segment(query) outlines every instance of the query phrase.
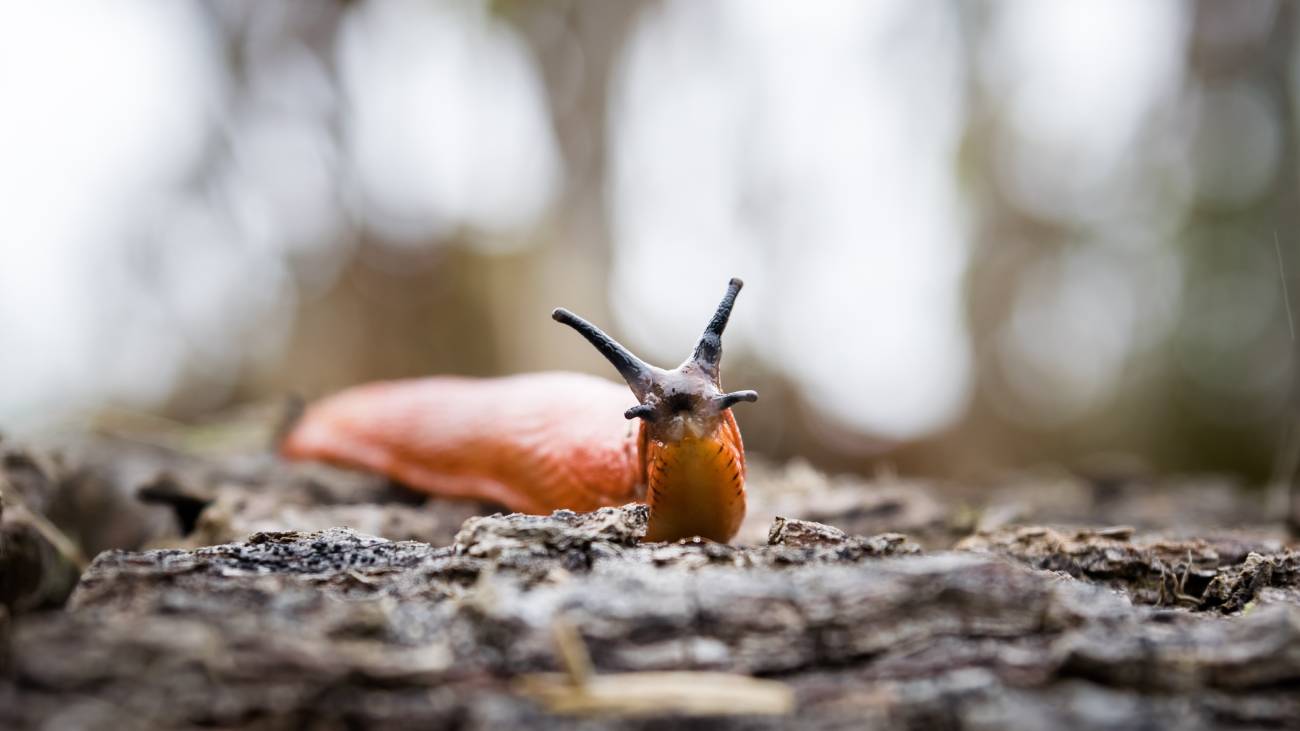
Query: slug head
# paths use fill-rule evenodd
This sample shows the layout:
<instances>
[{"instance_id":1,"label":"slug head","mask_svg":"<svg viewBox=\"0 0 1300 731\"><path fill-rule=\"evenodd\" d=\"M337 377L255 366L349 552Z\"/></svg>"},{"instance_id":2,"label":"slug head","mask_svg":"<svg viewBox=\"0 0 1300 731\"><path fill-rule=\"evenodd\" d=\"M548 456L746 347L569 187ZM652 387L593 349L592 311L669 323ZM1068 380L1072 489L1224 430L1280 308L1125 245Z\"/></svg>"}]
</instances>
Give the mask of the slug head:
<instances>
[{"instance_id":1,"label":"slug head","mask_svg":"<svg viewBox=\"0 0 1300 731\"><path fill-rule=\"evenodd\" d=\"M571 327L585 337L616 369L628 384L640 403L624 413L627 419L640 418L645 422L652 438L665 442L680 440L688 436L702 437L713 432L718 426L722 412L739 402L757 400L758 394L751 390L723 393L720 382L721 336L727 324L737 295L744 283L739 279L732 278L722 300L691 355L675 369L665 370L647 364L588 321L562 308L552 311L553 319Z\"/></svg>"}]
</instances>

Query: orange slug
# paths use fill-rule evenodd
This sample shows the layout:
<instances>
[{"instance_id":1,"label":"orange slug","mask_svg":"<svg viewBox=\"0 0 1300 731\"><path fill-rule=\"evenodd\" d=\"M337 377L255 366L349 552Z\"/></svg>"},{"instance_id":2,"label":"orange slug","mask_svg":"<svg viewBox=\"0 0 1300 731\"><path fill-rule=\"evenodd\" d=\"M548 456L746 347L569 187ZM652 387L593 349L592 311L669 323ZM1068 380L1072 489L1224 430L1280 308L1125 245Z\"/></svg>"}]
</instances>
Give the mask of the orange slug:
<instances>
[{"instance_id":1,"label":"orange slug","mask_svg":"<svg viewBox=\"0 0 1300 731\"><path fill-rule=\"evenodd\" d=\"M583 374L556 372L493 378L435 377L368 384L349 389L311 405L282 441L281 452L288 459L317 460L377 472L434 495L488 500L519 512L543 514L562 508L583 511L640 500L649 503L648 541L667 541L697 536L725 543L735 535L745 514L745 463L742 439L731 409L736 402L757 400L756 391L722 392L720 380L721 338L742 282L734 278L690 357L670 371L648 365L592 324L560 307L551 316L579 332L610 362L629 385L639 404L627 409L627 392L611 381Z\"/></svg>"}]
</instances>

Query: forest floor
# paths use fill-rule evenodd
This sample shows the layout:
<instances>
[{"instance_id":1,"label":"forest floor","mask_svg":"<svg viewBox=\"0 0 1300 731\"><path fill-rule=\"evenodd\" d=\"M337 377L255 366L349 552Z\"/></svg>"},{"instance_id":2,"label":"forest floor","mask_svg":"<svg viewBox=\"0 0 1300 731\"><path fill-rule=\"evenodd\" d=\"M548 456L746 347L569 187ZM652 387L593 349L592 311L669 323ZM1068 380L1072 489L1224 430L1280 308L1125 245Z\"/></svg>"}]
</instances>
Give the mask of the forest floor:
<instances>
[{"instance_id":1,"label":"forest floor","mask_svg":"<svg viewBox=\"0 0 1300 731\"><path fill-rule=\"evenodd\" d=\"M545 516L493 515L491 506L427 499L375 477L317 466L282 464L270 456L87 436L39 446L0 443L0 728L648 728L1183 729L1300 727L1300 553L1285 531L1277 496L1241 491L1227 480L1036 472L981 486L827 476L802 463L752 465L750 514L736 543L640 544L646 513L638 506Z\"/></svg>"}]
</instances>

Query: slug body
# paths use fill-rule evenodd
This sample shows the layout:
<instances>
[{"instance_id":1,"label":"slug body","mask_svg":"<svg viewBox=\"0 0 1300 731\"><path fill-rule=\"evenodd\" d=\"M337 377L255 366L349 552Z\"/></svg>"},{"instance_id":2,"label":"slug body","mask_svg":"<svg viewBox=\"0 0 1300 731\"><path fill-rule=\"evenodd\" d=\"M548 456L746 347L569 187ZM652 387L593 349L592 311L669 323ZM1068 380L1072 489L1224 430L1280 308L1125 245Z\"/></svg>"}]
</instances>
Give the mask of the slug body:
<instances>
[{"instance_id":1,"label":"slug body","mask_svg":"<svg viewBox=\"0 0 1300 731\"><path fill-rule=\"evenodd\" d=\"M538 373L492 379L436 377L375 383L350 388L311 406L281 444L281 454L292 459L324 461L387 475L406 485L440 496L478 499L502 505L513 511L541 514L563 507L583 512L641 499L636 490L642 482L638 449L639 428L620 416L627 403L627 389L607 380L577 373Z\"/></svg>"},{"instance_id":2,"label":"slug body","mask_svg":"<svg viewBox=\"0 0 1300 731\"><path fill-rule=\"evenodd\" d=\"M736 534L745 515L746 503L744 488L745 466L742 440L734 418L728 410L720 415L718 427L711 433L664 441L648 436L644 448L648 502L651 509L646 541L666 541L693 535L725 542Z\"/></svg>"},{"instance_id":3,"label":"slug body","mask_svg":"<svg viewBox=\"0 0 1300 731\"><path fill-rule=\"evenodd\" d=\"M543 514L562 508L583 511L644 500L651 509L646 540L663 541L698 536L726 543L735 535L745 514L743 442L730 406L758 398L753 391L722 393L720 386L721 335L742 282L733 278L720 306L691 356L677 369L665 370L648 365L590 323L560 308L552 317L578 331L614 365L640 403L629 409L627 390L605 379L574 373L542 373L487 379L436 377L369 384L348 389L311 406L281 442L281 454L290 459L317 460L375 471L432 494L490 501L520 512Z\"/></svg>"}]
</instances>

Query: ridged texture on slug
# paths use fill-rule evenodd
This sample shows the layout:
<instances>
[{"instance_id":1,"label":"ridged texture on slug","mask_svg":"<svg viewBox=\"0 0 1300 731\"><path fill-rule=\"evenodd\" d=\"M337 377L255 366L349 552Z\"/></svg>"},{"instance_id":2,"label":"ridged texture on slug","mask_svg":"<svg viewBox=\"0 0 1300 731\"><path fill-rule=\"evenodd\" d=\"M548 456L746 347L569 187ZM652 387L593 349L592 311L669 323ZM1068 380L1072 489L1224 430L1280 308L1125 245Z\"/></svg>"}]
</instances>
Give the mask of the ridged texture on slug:
<instances>
[{"instance_id":1,"label":"ridged texture on slug","mask_svg":"<svg viewBox=\"0 0 1300 731\"><path fill-rule=\"evenodd\" d=\"M745 467L743 444L734 416L728 409L720 415L717 429L705 437L688 437L667 443L643 436L647 477L647 499L650 506L650 518L646 541L669 541L692 536L698 536L725 543L735 536L745 515L746 497L744 489Z\"/></svg>"},{"instance_id":2,"label":"ridged texture on slug","mask_svg":"<svg viewBox=\"0 0 1300 731\"><path fill-rule=\"evenodd\" d=\"M539 373L491 379L440 377L376 383L351 388L312 405L281 443L282 454L293 459L311 459L383 473L407 485L441 496L471 498L500 504L513 511L543 514L562 508L583 511L640 500L643 473L638 454L638 422L625 420L621 414L636 401L624 386L599 378L574 373Z\"/></svg>"}]
</instances>

